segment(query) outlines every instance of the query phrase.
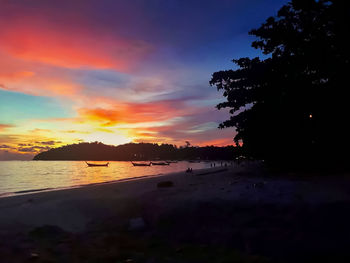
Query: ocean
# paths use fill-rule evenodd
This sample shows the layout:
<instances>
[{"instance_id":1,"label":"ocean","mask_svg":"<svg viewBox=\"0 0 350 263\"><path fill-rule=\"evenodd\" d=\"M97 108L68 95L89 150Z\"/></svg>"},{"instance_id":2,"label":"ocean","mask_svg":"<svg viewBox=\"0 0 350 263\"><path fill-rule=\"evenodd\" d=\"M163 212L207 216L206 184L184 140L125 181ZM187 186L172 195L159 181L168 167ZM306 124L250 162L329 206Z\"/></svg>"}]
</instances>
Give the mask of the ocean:
<instances>
[{"instance_id":1,"label":"ocean","mask_svg":"<svg viewBox=\"0 0 350 263\"><path fill-rule=\"evenodd\" d=\"M17 195L32 192L75 187L92 184L101 183L131 178L185 171L187 168L198 169L210 167L210 162L191 163L186 161L182 161L177 163L172 163L168 166L158 166L134 167L131 162L119 161L110 161L109 167L88 167L84 161L0 161L0 197L12 195ZM218 161L216 166L221 165ZM97 164L102 162L93 162Z\"/></svg>"}]
</instances>

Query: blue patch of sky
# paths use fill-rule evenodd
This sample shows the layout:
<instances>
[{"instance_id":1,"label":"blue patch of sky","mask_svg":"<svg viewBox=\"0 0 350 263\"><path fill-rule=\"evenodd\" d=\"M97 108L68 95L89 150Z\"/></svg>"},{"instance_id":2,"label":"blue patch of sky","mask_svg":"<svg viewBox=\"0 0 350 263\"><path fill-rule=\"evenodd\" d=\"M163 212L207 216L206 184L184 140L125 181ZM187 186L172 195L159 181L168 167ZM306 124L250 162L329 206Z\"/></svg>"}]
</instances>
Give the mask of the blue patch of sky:
<instances>
[{"instance_id":1,"label":"blue patch of sky","mask_svg":"<svg viewBox=\"0 0 350 263\"><path fill-rule=\"evenodd\" d=\"M57 99L39 96L33 96L21 93L0 90L0 123L9 124L15 124L22 120L35 119L58 118L64 118L71 117L75 114L71 110L71 108L66 106L67 102L66 101L64 105L59 101Z\"/></svg>"},{"instance_id":2,"label":"blue patch of sky","mask_svg":"<svg viewBox=\"0 0 350 263\"><path fill-rule=\"evenodd\" d=\"M71 80L76 83L80 84L86 88L114 88L117 86L122 86L130 81L130 75L113 70L103 69L96 69L84 68L74 69L68 68L70 69L64 68L53 68L57 71L64 75L68 75Z\"/></svg>"},{"instance_id":3,"label":"blue patch of sky","mask_svg":"<svg viewBox=\"0 0 350 263\"><path fill-rule=\"evenodd\" d=\"M126 74L111 70L84 70L80 75L76 77L76 79L79 83L84 84L88 86L90 85L92 86L99 85L108 87L112 84L118 85L127 83L130 79L130 78L131 77Z\"/></svg>"}]
</instances>

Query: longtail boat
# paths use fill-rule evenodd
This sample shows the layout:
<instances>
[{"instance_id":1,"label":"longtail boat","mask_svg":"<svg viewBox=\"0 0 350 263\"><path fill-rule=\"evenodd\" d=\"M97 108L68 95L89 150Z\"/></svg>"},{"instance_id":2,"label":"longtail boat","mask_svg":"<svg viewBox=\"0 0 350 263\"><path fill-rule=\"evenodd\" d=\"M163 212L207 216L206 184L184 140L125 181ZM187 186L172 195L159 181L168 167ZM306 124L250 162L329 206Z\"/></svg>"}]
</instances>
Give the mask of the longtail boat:
<instances>
[{"instance_id":1,"label":"longtail boat","mask_svg":"<svg viewBox=\"0 0 350 263\"><path fill-rule=\"evenodd\" d=\"M171 163L165 162L151 162L152 165L168 165Z\"/></svg>"},{"instance_id":2,"label":"longtail boat","mask_svg":"<svg viewBox=\"0 0 350 263\"><path fill-rule=\"evenodd\" d=\"M130 162L134 165L132 166L151 166L151 162L147 163L138 163Z\"/></svg>"},{"instance_id":3,"label":"longtail boat","mask_svg":"<svg viewBox=\"0 0 350 263\"><path fill-rule=\"evenodd\" d=\"M109 162L108 162L104 164L100 164L90 163L86 162L86 164L90 167L105 166L107 167L109 164Z\"/></svg>"}]
</instances>

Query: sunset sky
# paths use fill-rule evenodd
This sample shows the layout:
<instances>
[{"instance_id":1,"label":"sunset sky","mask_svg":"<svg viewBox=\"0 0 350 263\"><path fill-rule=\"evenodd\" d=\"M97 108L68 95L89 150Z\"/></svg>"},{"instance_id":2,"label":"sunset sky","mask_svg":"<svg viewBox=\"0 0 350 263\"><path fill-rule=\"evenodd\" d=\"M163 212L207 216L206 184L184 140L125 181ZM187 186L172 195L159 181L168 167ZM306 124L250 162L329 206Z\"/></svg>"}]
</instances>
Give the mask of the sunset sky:
<instances>
[{"instance_id":1,"label":"sunset sky","mask_svg":"<svg viewBox=\"0 0 350 263\"><path fill-rule=\"evenodd\" d=\"M56 1L40 0L26 1L0 0L0 160L11 159L31 159L34 154L51 148L73 143L98 141L115 145L130 142L154 142L184 145L187 140L193 145L228 145L233 143L234 129L217 130L219 123L229 117L228 110L218 111L214 106L223 99L222 94L208 84L212 73L219 70L232 68L232 58L261 56L260 52L249 46L254 37L248 36L248 31L259 26L268 16L275 15L279 8L288 1L276 0L214 0L210 1L190 0L63 0Z\"/></svg>"}]
</instances>

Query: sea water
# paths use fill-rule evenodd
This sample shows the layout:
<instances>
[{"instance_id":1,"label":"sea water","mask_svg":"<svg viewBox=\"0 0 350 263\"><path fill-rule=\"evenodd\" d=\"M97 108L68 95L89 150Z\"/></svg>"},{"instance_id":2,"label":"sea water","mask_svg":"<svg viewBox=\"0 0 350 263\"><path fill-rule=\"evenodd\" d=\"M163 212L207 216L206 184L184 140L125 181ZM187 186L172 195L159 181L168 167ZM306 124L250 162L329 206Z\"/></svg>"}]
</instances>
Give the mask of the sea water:
<instances>
[{"instance_id":1,"label":"sea water","mask_svg":"<svg viewBox=\"0 0 350 263\"><path fill-rule=\"evenodd\" d=\"M170 173L184 171L188 168L192 168L193 170L210 167L210 162L191 163L186 161L183 161L164 166L133 166L131 162L115 161L110 161L108 167L88 167L86 163L82 161L0 161L0 196L14 195L29 192L66 188L113 181L131 178ZM93 162L96 163L104 163L102 162Z\"/></svg>"}]
</instances>

